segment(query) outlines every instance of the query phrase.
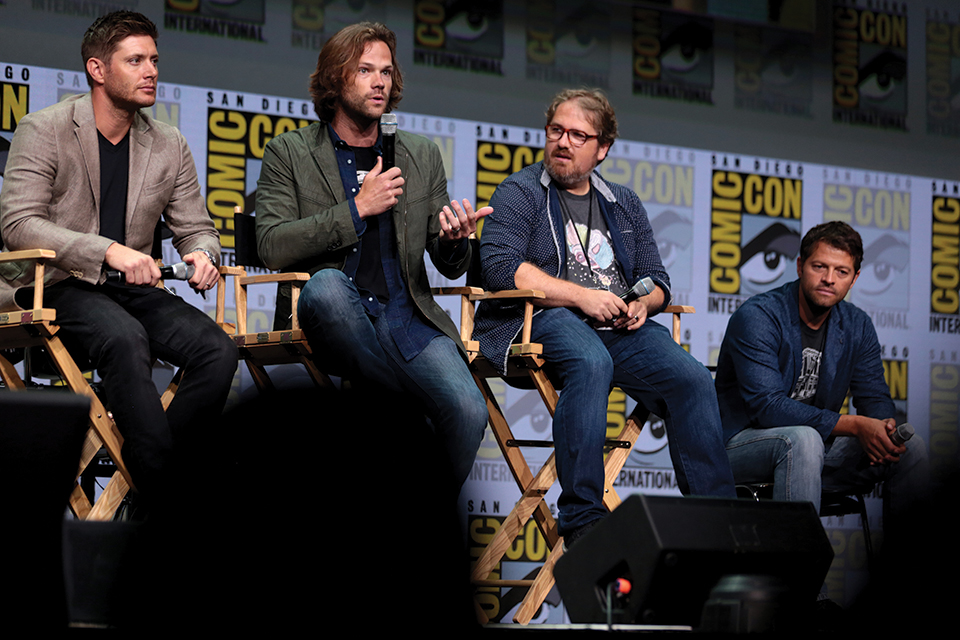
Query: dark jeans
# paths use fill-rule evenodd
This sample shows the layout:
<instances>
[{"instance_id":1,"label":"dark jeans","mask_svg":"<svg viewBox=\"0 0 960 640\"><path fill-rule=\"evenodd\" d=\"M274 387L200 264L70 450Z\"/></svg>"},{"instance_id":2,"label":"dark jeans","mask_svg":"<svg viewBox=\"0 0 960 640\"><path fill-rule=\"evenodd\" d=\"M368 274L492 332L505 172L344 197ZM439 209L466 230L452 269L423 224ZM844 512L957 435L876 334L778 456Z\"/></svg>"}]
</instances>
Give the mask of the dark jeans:
<instances>
[{"instance_id":1,"label":"dark jeans","mask_svg":"<svg viewBox=\"0 0 960 640\"><path fill-rule=\"evenodd\" d=\"M168 479L177 465L189 456L190 448L200 431L218 419L226 400L238 362L237 349L230 337L201 311L175 296L155 287L94 286L71 278L48 288L45 294L45 305L56 310L60 336L66 347L75 357L84 356L95 366L102 379L108 405L124 438L122 454L138 490L146 497L153 497L170 486ZM183 369L183 376L175 397L165 414L152 376L151 363L154 356Z\"/></svg>"}]
</instances>

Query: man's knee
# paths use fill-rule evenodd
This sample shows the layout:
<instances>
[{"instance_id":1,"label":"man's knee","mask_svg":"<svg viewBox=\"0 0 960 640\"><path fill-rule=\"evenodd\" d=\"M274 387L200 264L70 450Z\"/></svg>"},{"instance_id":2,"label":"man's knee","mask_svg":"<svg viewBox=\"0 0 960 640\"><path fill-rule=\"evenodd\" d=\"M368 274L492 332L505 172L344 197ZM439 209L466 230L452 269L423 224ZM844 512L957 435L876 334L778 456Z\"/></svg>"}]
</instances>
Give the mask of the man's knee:
<instances>
[{"instance_id":1,"label":"man's knee","mask_svg":"<svg viewBox=\"0 0 960 640\"><path fill-rule=\"evenodd\" d=\"M149 337L142 325L135 321L123 322L118 318L118 325L114 329L102 332L99 340L91 347L90 355L92 362L99 367L106 366L132 367L148 363L150 359L150 346Z\"/></svg>"},{"instance_id":2,"label":"man's knee","mask_svg":"<svg viewBox=\"0 0 960 640\"><path fill-rule=\"evenodd\" d=\"M824 457L824 445L822 437L816 429L806 426L799 426L791 429L785 437L794 465L814 466L818 469L822 469Z\"/></svg>"},{"instance_id":3,"label":"man's knee","mask_svg":"<svg viewBox=\"0 0 960 640\"><path fill-rule=\"evenodd\" d=\"M586 348L580 352L568 363L564 363L558 370L564 387L572 384L584 386L610 387L614 371L614 363L608 351L601 344L601 348Z\"/></svg>"},{"instance_id":4,"label":"man's knee","mask_svg":"<svg viewBox=\"0 0 960 640\"><path fill-rule=\"evenodd\" d=\"M300 295L297 309L301 322L305 318L314 318L322 320L334 315L346 305L353 304L357 296L357 290L347 275L337 269L323 269L314 274L308 282L304 285Z\"/></svg>"}]
</instances>

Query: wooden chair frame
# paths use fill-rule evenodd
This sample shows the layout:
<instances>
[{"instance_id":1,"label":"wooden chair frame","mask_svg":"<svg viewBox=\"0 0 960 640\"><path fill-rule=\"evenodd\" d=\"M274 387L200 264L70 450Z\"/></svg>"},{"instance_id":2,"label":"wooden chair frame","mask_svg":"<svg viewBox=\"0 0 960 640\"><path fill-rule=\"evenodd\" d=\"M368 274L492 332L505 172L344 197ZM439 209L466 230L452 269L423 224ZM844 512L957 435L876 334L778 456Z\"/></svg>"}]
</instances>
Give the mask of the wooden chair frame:
<instances>
[{"instance_id":1,"label":"wooden chair frame","mask_svg":"<svg viewBox=\"0 0 960 640\"><path fill-rule=\"evenodd\" d=\"M559 394L545 372L546 361L542 354L542 345L530 341L535 300L546 297L542 292L531 290L488 292L476 287L453 287L433 290L435 294L455 294L461 296L461 338L468 353L471 372L487 403L491 428L506 462L521 492L520 498L475 563L470 578L476 587L527 587L528 591L514 617L515 623L528 624L554 585L553 567L564 552L557 525L545 500L545 495L557 480L555 457L553 452L535 475L526 460L488 383L489 378L500 377L499 372L479 354L479 344L473 338L475 303L482 300L519 299L524 300L524 321L519 342L510 347L507 377L528 376L553 418ZM551 553L534 580L512 580L490 579L489 575L500 562L532 516ZM607 440L603 500L605 506L610 512L622 502L613 486L642 428L644 418L631 414L617 440ZM664 311L673 315L672 336L680 344L680 314L694 312L694 307L671 305ZM482 625L490 620L475 600L475 612Z\"/></svg>"},{"instance_id":2,"label":"wooden chair frame","mask_svg":"<svg viewBox=\"0 0 960 640\"><path fill-rule=\"evenodd\" d=\"M126 494L134 486L127 468L120 454L123 440L113 419L96 395L57 335L56 314L55 309L43 308L43 286L35 286L32 310L0 313L0 348L40 346L45 348L69 389L90 399L90 428L85 439L75 485L69 500L70 507L78 518L86 520L110 520ZM101 446L105 448L117 469L93 505L79 486L79 478L93 460ZM54 259L57 253L50 250L37 249L0 253L0 262L34 261L35 282L42 284L46 261ZM25 385L13 365L0 354L0 376L10 391L24 390ZM175 390L175 385L165 393L165 409Z\"/></svg>"},{"instance_id":3,"label":"wooden chair frame","mask_svg":"<svg viewBox=\"0 0 960 640\"><path fill-rule=\"evenodd\" d=\"M265 368L270 365L298 363L304 366L309 376L318 387L334 388L330 378L317 367L313 360L313 354L305 334L300 327L296 311L301 289L312 277L307 273L282 273L248 276L244 267L220 267L220 274L215 321L232 335L238 348L240 357L245 363L260 393L274 390L274 385ZM247 328L247 287L256 284L290 282L291 288L292 325L291 330L250 333ZM235 325L225 323L225 277L234 276L234 286L236 321ZM235 209L235 216L244 214L238 205Z\"/></svg>"}]
</instances>

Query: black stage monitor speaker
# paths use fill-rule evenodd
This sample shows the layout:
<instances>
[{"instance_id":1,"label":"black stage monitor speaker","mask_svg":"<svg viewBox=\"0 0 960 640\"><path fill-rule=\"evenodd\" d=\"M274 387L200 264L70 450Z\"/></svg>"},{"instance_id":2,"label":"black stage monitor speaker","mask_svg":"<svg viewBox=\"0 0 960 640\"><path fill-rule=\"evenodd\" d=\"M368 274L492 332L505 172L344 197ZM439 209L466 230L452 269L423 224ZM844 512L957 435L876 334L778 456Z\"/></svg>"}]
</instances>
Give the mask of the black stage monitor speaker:
<instances>
[{"instance_id":1,"label":"black stage monitor speaker","mask_svg":"<svg viewBox=\"0 0 960 640\"><path fill-rule=\"evenodd\" d=\"M607 623L606 586L618 578L626 578L632 585L631 593L621 596L611 622L699 626L702 608L712 589L725 575L769 576L785 588L787 608L814 602L833 558L833 550L811 503L765 502L701 498L656 497L632 495L560 558L555 568L556 581L571 621Z\"/></svg>"}]
</instances>

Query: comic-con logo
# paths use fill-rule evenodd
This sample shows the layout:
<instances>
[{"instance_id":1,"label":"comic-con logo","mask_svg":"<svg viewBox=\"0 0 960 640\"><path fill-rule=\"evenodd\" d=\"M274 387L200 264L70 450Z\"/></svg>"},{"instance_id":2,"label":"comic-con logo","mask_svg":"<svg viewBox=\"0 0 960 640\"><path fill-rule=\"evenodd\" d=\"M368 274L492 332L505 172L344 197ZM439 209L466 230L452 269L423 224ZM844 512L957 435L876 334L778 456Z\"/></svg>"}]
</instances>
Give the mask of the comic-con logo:
<instances>
[{"instance_id":1,"label":"comic-con logo","mask_svg":"<svg viewBox=\"0 0 960 640\"><path fill-rule=\"evenodd\" d=\"M265 13L264 0L244 0L240 2L220 2L208 0L165 0L164 27L166 29L243 40L265 42L262 31Z\"/></svg>"},{"instance_id":2,"label":"comic-con logo","mask_svg":"<svg viewBox=\"0 0 960 640\"><path fill-rule=\"evenodd\" d=\"M931 261L930 279L931 283L931 300L930 309L932 313L953 316L960 315L960 198L934 195L932 199L931 212L932 216ZM935 323L931 317L931 329L940 330L942 322ZM960 331L955 321L950 323L956 333Z\"/></svg>"},{"instance_id":3,"label":"comic-con logo","mask_svg":"<svg viewBox=\"0 0 960 640\"><path fill-rule=\"evenodd\" d=\"M12 66L6 65L3 70L3 80L0 80L0 131L10 132L14 131L21 118L26 115L29 109L30 85L25 83L29 78L29 71L26 67L22 68L19 74L20 78L17 78L17 74ZM22 79L24 83L13 82L16 79Z\"/></svg>"},{"instance_id":4,"label":"comic-con logo","mask_svg":"<svg viewBox=\"0 0 960 640\"><path fill-rule=\"evenodd\" d=\"M385 0L292 0L291 17L291 47L319 50L328 37L347 26L364 21L385 23Z\"/></svg>"},{"instance_id":5,"label":"comic-con logo","mask_svg":"<svg viewBox=\"0 0 960 640\"><path fill-rule=\"evenodd\" d=\"M791 267L799 252L802 191L802 179L714 169L712 176L711 235L709 289L711 294L746 297L769 290L789 281L795 276ZM739 303L712 295L708 303L708 312L732 313ZM797 173L802 176L802 167L798 167Z\"/></svg>"},{"instance_id":6,"label":"comic-con logo","mask_svg":"<svg viewBox=\"0 0 960 640\"><path fill-rule=\"evenodd\" d=\"M573 1L533 0L527 3L526 30L526 79L563 83L568 85L609 86L610 45L610 16L603 5L593 2L578 0Z\"/></svg>"},{"instance_id":7,"label":"comic-con logo","mask_svg":"<svg viewBox=\"0 0 960 640\"><path fill-rule=\"evenodd\" d=\"M876 187L826 183L823 194L823 221L837 220L848 223L860 233L863 243L864 254L859 277L849 296L849 301L867 311L878 326L905 328L904 314L892 314L885 311L892 309L905 310L909 308L910 220L911 192Z\"/></svg>"},{"instance_id":8,"label":"comic-con logo","mask_svg":"<svg viewBox=\"0 0 960 640\"><path fill-rule=\"evenodd\" d=\"M927 133L949 136L960 136L960 85L957 81L957 69L960 69L960 24L948 22L945 16L941 19L928 20L925 31L926 39L926 89Z\"/></svg>"},{"instance_id":9,"label":"comic-con logo","mask_svg":"<svg viewBox=\"0 0 960 640\"><path fill-rule=\"evenodd\" d=\"M956 469L960 447L958 440L958 410L960 410L960 365L955 364L956 356L955 350L952 354L954 362L932 363L930 370L930 453L931 471L935 478L944 479Z\"/></svg>"},{"instance_id":10,"label":"comic-con logo","mask_svg":"<svg viewBox=\"0 0 960 640\"><path fill-rule=\"evenodd\" d=\"M634 94L712 104L713 74L713 20L683 13L676 13L636 7L633 11L632 33L633 43L632 68Z\"/></svg>"},{"instance_id":11,"label":"comic-con logo","mask_svg":"<svg viewBox=\"0 0 960 640\"><path fill-rule=\"evenodd\" d=\"M608 181L630 187L640 198L648 214L663 264L670 277L671 289L674 293L691 291L692 260L694 167L669 163L610 156L600 166L600 173Z\"/></svg>"},{"instance_id":12,"label":"comic-con logo","mask_svg":"<svg viewBox=\"0 0 960 640\"><path fill-rule=\"evenodd\" d=\"M501 182L513 173L531 164L541 161L544 153L542 146L534 146L523 144L513 144L505 142L478 140L477 147L477 153L476 204L477 208L487 206L497 187ZM483 134L482 128L478 126L478 136Z\"/></svg>"},{"instance_id":13,"label":"comic-con logo","mask_svg":"<svg viewBox=\"0 0 960 640\"><path fill-rule=\"evenodd\" d=\"M481 3L470 0L417 0L414 5L414 64L502 75L503 41L504 26L502 1L485 2Z\"/></svg>"},{"instance_id":14,"label":"comic-con logo","mask_svg":"<svg viewBox=\"0 0 960 640\"><path fill-rule=\"evenodd\" d=\"M222 247L234 248L233 218L235 206L239 206L247 213L253 212L256 198L256 186L265 147L272 138L285 132L309 125L311 121L306 119L209 107L207 119L207 154L206 199L207 208L220 234Z\"/></svg>"},{"instance_id":15,"label":"comic-con logo","mask_svg":"<svg viewBox=\"0 0 960 640\"><path fill-rule=\"evenodd\" d=\"M735 34L735 69L734 102L737 108L790 115L810 116L812 96L812 34L743 24L737 24Z\"/></svg>"},{"instance_id":16,"label":"comic-con logo","mask_svg":"<svg viewBox=\"0 0 960 640\"><path fill-rule=\"evenodd\" d=\"M904 4L903 11L890 13L857 8L844 4L833 9L833 121L906 130L907 98L907 21Z\"/></svg>"}]
</instances>

